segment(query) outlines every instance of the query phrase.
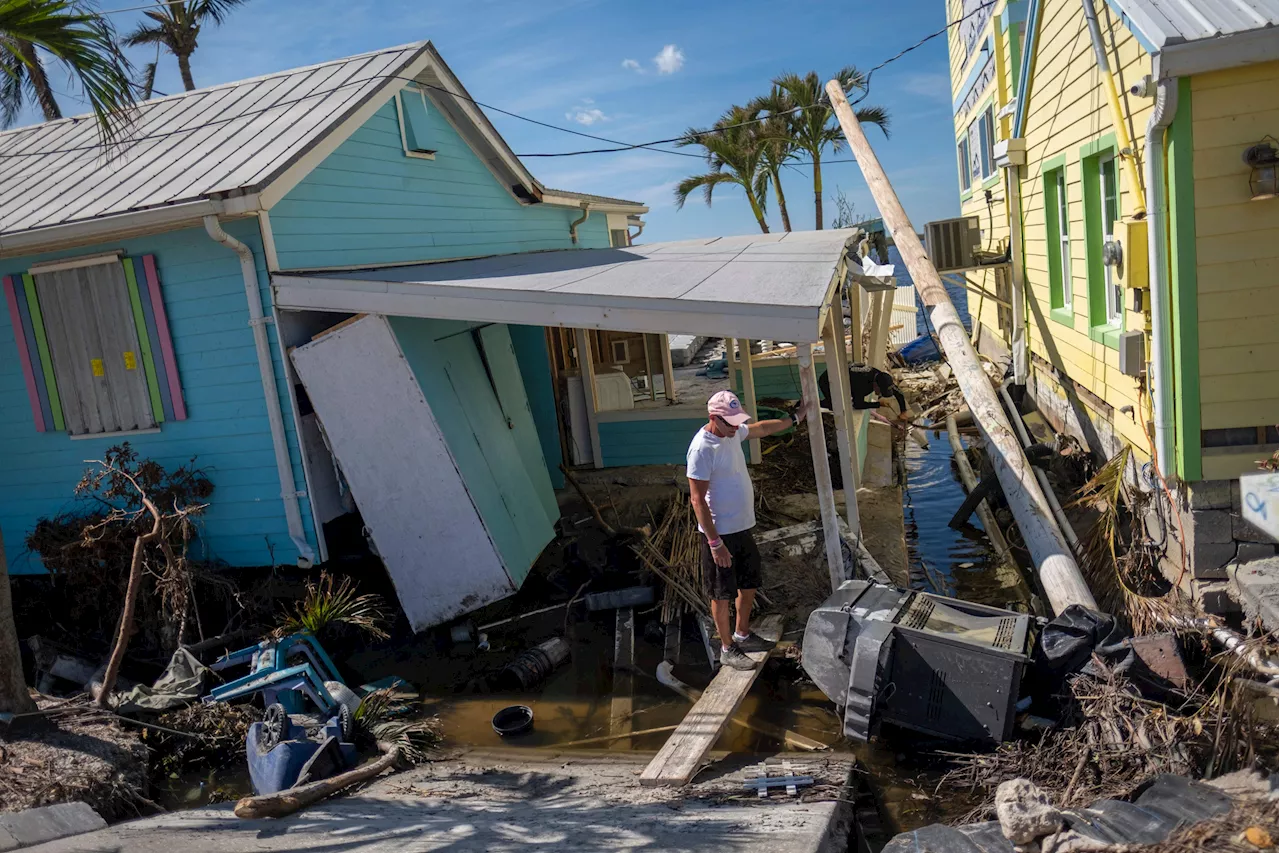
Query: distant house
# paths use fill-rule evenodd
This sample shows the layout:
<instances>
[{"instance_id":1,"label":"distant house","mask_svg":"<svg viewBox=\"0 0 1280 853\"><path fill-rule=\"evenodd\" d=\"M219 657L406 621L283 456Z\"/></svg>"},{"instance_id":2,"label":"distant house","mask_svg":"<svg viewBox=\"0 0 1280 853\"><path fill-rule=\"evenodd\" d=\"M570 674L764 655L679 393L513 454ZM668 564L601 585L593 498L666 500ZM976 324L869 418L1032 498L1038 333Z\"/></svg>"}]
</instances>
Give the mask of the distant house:
<instances>
[{"instance_id":1,"label":"distant house","mask_svg":"<svg viewBox=\"0 0 1280 853\"><path fill-rule=\"evenodd\" d=\"M965 18L949 37L961 211L981 232L977 254L965 264L981 349L1013 351L1018 377L1056 428L1073 433L1104 459L1128 443L1141 465L1153 461L1176 489L1184 540L1173 517L1166 520L1169 565L1179 567L1184 548L1198 583L1224 577L1229 560L1276 551L1265 535L1239 522L1237 478L1277 450L1278 303L1276 167L1278 31L1275 3L1119 0L1009 0L988 6L968 0L947 0L948 18ZM1096 32L1085 14L1088 7L1096 14Z\"/></svg>"},{"instance_id":2,"label":"distant house","mask_svg":"<svg viewBox=\"0 0 1280 853\"><path fill-rule=\"evenodd\" d=\"M37 520L69 509L86 461L126 439L143 455L171 467L195 458L216 488L201 529L197 555L234 566L324 562L338 539L366 530L415 629L437 624L515 591L555 532L561 464L601 467L679 461L705 414L705 400L679 401L665 333L817 342L844 280L846 231L631 246L632 226L642 227L642 203L546 188L521 163L429 43L424 42L145 102L124 146L105 153L91 119L71 119L0 133L0 262L6 309L0 316L0 528L11 573L43 571L24 541Z\"/></svg>"}]
</instances>

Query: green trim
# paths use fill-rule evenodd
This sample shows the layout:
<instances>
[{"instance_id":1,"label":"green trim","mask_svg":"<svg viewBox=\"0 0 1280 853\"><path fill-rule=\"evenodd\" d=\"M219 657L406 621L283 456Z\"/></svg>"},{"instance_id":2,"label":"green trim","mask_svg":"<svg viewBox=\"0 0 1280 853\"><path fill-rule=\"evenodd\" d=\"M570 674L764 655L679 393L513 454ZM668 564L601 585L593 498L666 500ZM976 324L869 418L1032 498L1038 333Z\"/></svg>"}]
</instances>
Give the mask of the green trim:
<instances>
[{"instance_id":1,"label":"green trim","mask_svg":"<svg viewBox=\"0 0 1280 853\"><path fill-rule=\"evenodd\" d=\"M1120 191L1118 151L1114 132L1101 136L1081 146L1079 152L1083 193L1086 261L1086 314L1088 318L1091 339L1118 350L1118 336L1123 327L1124 309L1121 305L1121 320L1119 324L1109 321L1106 315L1105 270L1102 256L1103 216L1099 168L1099 162L1104 155L1113 154L1112 167L1115 171L1117 197Z\"/></svg>"},{"instance_id":2,"label":"green trim","mask_svg":"<svg viewBox=\"0 0 1280 853\"><path fill-rule=\"evenodd\" d=\"M1172 125L1167 133L1168 147L1167 163L1171 261L1170 266L1174 369L1176 457L1179 477L1188 483L1202 479L1201 410L1199 362L1197 265L1192 130L1193 109L1190 78L1184 77L1179 80L1179 106Z\"/></svg>"},{"instance_id":3,"label":"green trim","mask_svg":"<svg viewBox=\"0 0 1280 853\"><path fill-rule=\"evenodd\" d=\"M165 422L163 404L161 398L150 339L140 296L132 258L125 257L121 261L125 276L133 315L141 352L154 419L157 424Z\"/></svg>"},{"instance_id":4,"label":"green trim","mask_svg":"<svg viewBox=\"0 0 1280 853\"><path fill-rule=\"evenodd\" d=\"M24 287L28 304L50 405L54 431L63 431L65 427L62 409L58 393L52 360L35 286L32 276L28 273L23 273Z\"/></svg>"},{"instance_id":5,"label":"green trim","mask_svg":"<svg viewBox=\"0 0 1280 853\"><path fill-rule=\"evenodd\" d=\"M1050 305L1050 317L1060 323L1074 329L1074 306L1066 304L1065 294L1068 281L1064 280L1058 193L1057 176L1063 174L1065 187L1065 158L1060 156L1047 161L1041 175L1044 210L1046 245L1046 257L1049 275ZM1068 252L1065 262L1067 278L1071 275L1071 259Z\"/></svg>"},{"instance_id":6,"label":"green trim","mask_svg":"<svg viewBox=\"0 0 1280 853\"><path fill-rule=\"evenodd\" d=\"M974 191L971 187L970 189L963 191L960 196L960 200L962 204L972 199Z\"/></svg>"},{"instance_id":7,"label":"green trim","mask_svg":"<svg viewBox=\"0 0 1280 853\"><path fill-rule=\"evenodd\" d=\"M1066 162L1065 154L1060 154L1041 162L1040 171L1041 176L1048 172L1064 167Z\"/></svg>"},{"instance_id":8,"label":"green trim","mask_svg":"<svg viewBox=\"0 0 1280 853\"><path fill-rule=\"evenodd\" d=\"M997 171L982 182L981 187L984 190L989 189L997 185L1001 181L1001 177L998 167Z\"/></svg>"}]
</instances>

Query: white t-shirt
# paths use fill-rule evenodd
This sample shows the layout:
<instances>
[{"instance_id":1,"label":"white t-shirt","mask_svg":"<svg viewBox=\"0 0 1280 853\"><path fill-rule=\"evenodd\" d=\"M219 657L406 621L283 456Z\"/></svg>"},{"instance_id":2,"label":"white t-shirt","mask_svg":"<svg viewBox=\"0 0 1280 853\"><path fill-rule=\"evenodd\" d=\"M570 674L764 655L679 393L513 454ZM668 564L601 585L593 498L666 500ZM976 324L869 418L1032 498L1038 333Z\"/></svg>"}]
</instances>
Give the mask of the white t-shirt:
<instances>
[{"instance_id":1,"label":"white t-shirt","mask_svg":"<svg viewBox=\"0 0 1280 853\"><path fill-rule=\"evenodd\" d=\"M687 477L708 482L707 501L717 533L722 535L740 532L755 527L754 493L742 445L748 434L748 428L745 423L730 437L720 437L701 427L691 443L687 453Z\"/></svg>"}]
</instances>

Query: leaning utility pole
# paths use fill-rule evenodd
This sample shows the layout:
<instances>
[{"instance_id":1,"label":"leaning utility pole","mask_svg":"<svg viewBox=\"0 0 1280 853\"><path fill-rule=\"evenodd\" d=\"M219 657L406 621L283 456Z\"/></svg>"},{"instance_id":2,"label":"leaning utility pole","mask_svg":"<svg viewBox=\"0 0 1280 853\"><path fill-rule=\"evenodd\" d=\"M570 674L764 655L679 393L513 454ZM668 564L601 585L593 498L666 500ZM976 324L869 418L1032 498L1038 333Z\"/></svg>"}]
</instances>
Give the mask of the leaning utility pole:
<instances>
[{"instance_id":1,"label":"leaning utility pole","mask_svg":"<svg viewBox=\"0 0 1280 853\"><path fill-rule=\"evenodd\" d=\"M923 246L865 136L838 81L832 80L825 86L842 129L889 232L897 246L932 321L974 420L988 440L994 467L1055 614L1076 603L1097 610L1096 603L1058 527L1018 439L981 364L938 273L926 255Z\"/></svg>"}]
</instances>

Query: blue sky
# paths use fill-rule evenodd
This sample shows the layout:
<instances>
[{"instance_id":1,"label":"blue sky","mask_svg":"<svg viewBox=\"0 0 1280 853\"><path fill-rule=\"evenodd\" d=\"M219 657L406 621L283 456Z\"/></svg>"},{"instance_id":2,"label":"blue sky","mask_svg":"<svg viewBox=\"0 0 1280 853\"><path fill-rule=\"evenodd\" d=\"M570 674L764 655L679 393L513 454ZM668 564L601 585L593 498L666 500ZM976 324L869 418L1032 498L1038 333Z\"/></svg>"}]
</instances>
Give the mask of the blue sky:
<instances>
[{"instance_id":1,"label":"blue sky","mask_svg":"<svg viewBox=\"0 0 1280 853\"><path fill-rule=\"evenodd\" d=\"M426 38L430 38L475 99L546 122L629 142L676 136L690 126L708 127L727 107L766 91L771 78L784 71L818 71L824 78L848 63L866 70L945 24L944 0L898 0L854 13L860 4L742 0L733 4L650 2L472 0L468 3L386 0L358 5L345 0L251 0L221 28L203 30L192 67L197 85L211 85ZM875 73L869 102L887 107L893 123L889 140L873 129L870 138L918 231L926 221L959 214L945 36ZM525 160L545 186L641 200L649 205L645 242L703 236L753 233L758 230L741 190L720 188L710 209L696 196L677 212L671 190L682 177L702 170L699 160L636 150L628 153ZM518 154L597 148L600 144L491 113L492 120ZM835 212L834 194L842 189L861 215L877 215L855 163L823 166L827 226ZM794 228L813 228L812 180L809 168L790 169L783 179ZM162 56L156 89L170 94L182 89L173 57ZM134 11L109 16L121 33L130 30L141 13ZM142 4L145 0L99 0L105 10ZM55 71L51 78L59 92L73 92L65 74ZM130 55L138 66L154 58L154 50L137 50ZM771 196L768 220L775 231L782 228ZM84 110L73 98L63 98L67 114Z\"/></svg>"}]
</instances>

